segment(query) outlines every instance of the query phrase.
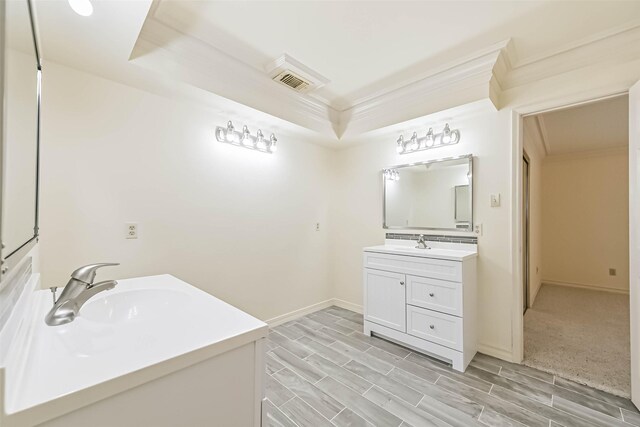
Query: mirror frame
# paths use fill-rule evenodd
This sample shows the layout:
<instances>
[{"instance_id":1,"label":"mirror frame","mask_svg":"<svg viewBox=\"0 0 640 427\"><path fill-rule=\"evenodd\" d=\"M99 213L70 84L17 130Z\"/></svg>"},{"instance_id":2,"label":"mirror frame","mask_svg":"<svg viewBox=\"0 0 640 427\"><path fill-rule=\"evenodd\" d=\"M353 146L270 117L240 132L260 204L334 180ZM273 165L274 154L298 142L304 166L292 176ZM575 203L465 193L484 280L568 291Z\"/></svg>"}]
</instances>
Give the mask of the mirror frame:
<instances>
[{"instance_id":1,"label":"mirror frame","mask_svg":"<svg viewBox=\"0 0 640 427\"><path fill-rule=\"evenodd\" d=\"M474 219L473 212L473 155L471 154L451 157L400 165L390 166L384 169L400 169L408 167L432 164L447 161L464 159L468 160L470 178L469 180L470 198L471 218L466 228L448 228L430 227L408 226L391 226L387 225L386 212L386 180L383 172L382 171L383 191L382 203L383 211L383 228L393 230L423 230L446 231L471 232L473 231L473 223Z\"/></svg>"},{"instance_id":2,"label":"mirror frame","mask_svg":"<svg viewBox=\"0 0 640 427\"><path fill-rule=\"evenodd\" d=\"M39 238L39 203L40 181L40 149L41 115L42 69L42 64L37 33L34 8L32 0L24 0L27 4L32 37L34 46L34 54L36 58L36 72L37 78L36 97L36 107L37 111L36 124L36 175L35 198L35 219L33 235L18 247L5 254L7 250L2 243L0 247L0 282L15 268L36 244ZM0 1L0 20L2 31L0 31L0 154L0 203L3 196L3 181L4 171L3 167L4 139L4 105L6 105L4 89L5 81L5 60L4 55L6 39L5 35L6 5L4 1ZM1 243L2 219L2 214L0 209L0 241Z\"/></svg>"}]
</instances>

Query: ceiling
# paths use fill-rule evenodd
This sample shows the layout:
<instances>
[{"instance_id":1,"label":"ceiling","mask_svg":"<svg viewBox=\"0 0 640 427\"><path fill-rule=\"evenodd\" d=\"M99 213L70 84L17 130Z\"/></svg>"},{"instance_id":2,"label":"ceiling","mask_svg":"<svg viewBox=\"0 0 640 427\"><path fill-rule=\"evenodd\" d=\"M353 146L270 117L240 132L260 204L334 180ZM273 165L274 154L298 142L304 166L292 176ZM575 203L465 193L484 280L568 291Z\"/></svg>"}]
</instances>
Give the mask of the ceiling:
<instances>
[{"instance_id":1,"label":"ceiling","mask_svg":"<svg viewBox=\"0 0 640 427\"><path fill-rule=\"evenodd\" d=\"M513 38L516 57L524 58L535 56L556 47L559 41L577 40L625 21L631 16L640 16L640 2L590 2L579 7L574 2L554 1L343 1L334 2L319 1L166 1L162 0L155 14L185 32L193 35L261 72L267 64L285 52L331 81L314 95L335 109L342 110L356 104L373 93L414 80L434 67L434 62L449 62L473 51L509 38Z\"/></svg>"},{"instance_id":2,"label":"ceiling","mask_svg":"<svg viewBox=\"0 0 640 427\"><path fill-rule=\"evenodd\" d=\"M331 81L314 94L335 109L342 110L356 104L372 94L417 78L434 67L434 63L452 61L468 53L505 39L513 38L516 57L525 58L536 56L556 47L559 42L578 40L628 20L630 16L640 16L640 2L595 1L577 8L575 2L557 1L346 1L339 2L315 1L163 1L158 2L156 16L187 34L193 35L245 64L262 71L267 64L285 52ZM545 31L539 31L543 21Z\"/></svg>"},{"instance_id":3,"label":"ceiling","mask_svg":"<svg viewBox=\"0 0 640 427\"><path fill-rule=\"evenodd\" d=\"M381 108L369 121L384 126L418 117L478 99L461 97L436 105L430 112L417 107L404 117L390 117L388 111L389 100L379 101L384 94L414 92L411 84L425 80L495 45L505 46L509 38L509 58L514 66L552 55L567 46L574 46L602 32L625 25L640 15L640 1L596 1L581 3L551 0L527 1L240 1L139 0L119 1L93 0L95 12L89 17L80 17L71 10L66 0L35 0L44 62L53 61L144 89L172 93L179 91L197 91L201 100L223 112L253 118L255 110L261 113L263 122L269 116L277 118L275 126L304 134L309 130L328 145L336 145L349 121L357 117L356 105L368 110L368 102L376 101ZM286 53L331 81L326 86L307 95L298 94L270 80L264 70L265 65ZM154 49L137 49L150 34L158 39ZM187 79L185 70L177 70L174 63L198 73L197 79ZM199 61L201 53L210 54L209 62ZM355 137L364 128L352 127ZM197 56L188 50L195 47L199 48ZM433 86L443 85L434 80ZM170 55L173 62L165 62Z\"/></svg>"},{"instance_id":4,"label":"ceiling","mask_svg":"<svg viewBox=\"0 0 640 427\"><path fill-rule=\"evenodd\" d=\"M128 65L130 55L151 5L151 0L121 1L93 1L94 11L91 16L81 17L73 11L66 0L35 0L36 23L38 30L42 55L44 59L94 73L105 77L117 79L131 79L133 84L140 80L142 71Z\"/></svg>"},{"instance_id":5,"label":"ceiling","mask_svg":"<svg viewBox=\"0 0 640 427\"><path fill-rule=\"evenodd\" d=\"M528 121L532 121L537 128L545 151L547 155L557 155L589 151L602 150L624 147L628 147L629 113L628 95L625 95L575 107L563 109L525 118Z\"/></svg>"}]
</instances>

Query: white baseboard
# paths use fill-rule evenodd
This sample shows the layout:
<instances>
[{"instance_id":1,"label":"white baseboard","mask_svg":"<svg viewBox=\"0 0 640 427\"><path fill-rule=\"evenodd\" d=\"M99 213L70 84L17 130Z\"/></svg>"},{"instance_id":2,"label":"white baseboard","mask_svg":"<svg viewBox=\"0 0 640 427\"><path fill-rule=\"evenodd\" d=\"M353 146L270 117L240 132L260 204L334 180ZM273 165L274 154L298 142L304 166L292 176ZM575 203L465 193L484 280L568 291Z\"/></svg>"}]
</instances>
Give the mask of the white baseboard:
<instances>
[{"instance_id":1,"label":"white baseboard","mask_svg":"<svg viewBox=\"0 0 640 427\"><path fill-rule=\"evenodd\" d=\"M271 327L274 327L314 312L334 305L357 313L362 314L363 310L363 306L339 299L333 298L290 312L264 321Z\"/></svg>"},{"instance_id":2,"label":"white baseboard","mask_svg":"<svg viewBox=\"0 0 640 427\"><path fill-rule=\"evenodd\" d=\"M274 327L295 319L304 316L313 312L327 308L334 305L334 299L330 299L299 309L284 314L275 317L264 321L271 327Z\"/></svg>"},{"instance_id":3,"label":"white baseboard","mask_svg":"<svg viewBox=\"0 0 640 427\"><path fill-rule=\"evenodd\" d=\"M361 314L363 314L363 306L343 300L335 298L333 300L333 305Z\"/></svg>"},{"instance_id":4,"label":"white baseboard","mask_svg":"<svg viewBox=\"0 0 640 427\"><path fill-rule=\"evenodd\" d=\"M513 355L511 350L504 349L490 345L484 344L478 344L478 352L490 356L503 360L510 362L517 363L521 363L513 361Z\"/></svg>"},{"instance_id":5,"label":"white baseboard","mask_svg":"<svg viewBox=\"0 0 640 427\"><path fill-rule=\"evenodd\" d=\"M600 286L596 285L575 283L557 281L549 280L542 280L542 285L546 284L556 286L562 286L576 288L586 289L607 292L621 294L629 294L629 289L618 289Z\"/></svg>"}]
</instances>

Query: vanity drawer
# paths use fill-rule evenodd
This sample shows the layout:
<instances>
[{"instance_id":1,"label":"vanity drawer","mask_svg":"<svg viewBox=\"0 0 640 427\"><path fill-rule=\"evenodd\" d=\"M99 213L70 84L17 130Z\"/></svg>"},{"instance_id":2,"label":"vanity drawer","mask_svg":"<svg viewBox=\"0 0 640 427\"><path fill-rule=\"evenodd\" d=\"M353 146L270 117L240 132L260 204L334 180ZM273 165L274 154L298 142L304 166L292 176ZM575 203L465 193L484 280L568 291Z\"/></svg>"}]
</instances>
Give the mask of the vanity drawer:
<instances>
[{"instance_id":1,"label":"vanity drawer","mask_svg":"<svg viewBox=\"0 0 640 427\"><path fill-rule=\"evenodd\" d=\"M462 263L457 261L453 261L430 258L389 254L373 252L364 252L364 267L375 269L438 279L458 282L462 282Z\"/></svg>"},{"instance_id":2,"label":"vanity drawer","mask_svg":"<svg viewBox=\"0 0 640 427\"><path fill-rule=\"evenodd\" d=\"M461 318L418 307L407 305L407 333L413 336L456 350L462 351L463 324Z\"/></svg>"},{"instance_id":3,"label":"vanity drawer","mask_svg":"<svg viewBox=\"0 0 640 427\"><path fill-rule=\"evenodd\" d=\"M413 276L407 276L407 300L407 304L413 305L440 312L457 316L462 316L462 300L463 296L462 289L462 283L441 280L437 279Z\"/></svg>"}]
</instances>

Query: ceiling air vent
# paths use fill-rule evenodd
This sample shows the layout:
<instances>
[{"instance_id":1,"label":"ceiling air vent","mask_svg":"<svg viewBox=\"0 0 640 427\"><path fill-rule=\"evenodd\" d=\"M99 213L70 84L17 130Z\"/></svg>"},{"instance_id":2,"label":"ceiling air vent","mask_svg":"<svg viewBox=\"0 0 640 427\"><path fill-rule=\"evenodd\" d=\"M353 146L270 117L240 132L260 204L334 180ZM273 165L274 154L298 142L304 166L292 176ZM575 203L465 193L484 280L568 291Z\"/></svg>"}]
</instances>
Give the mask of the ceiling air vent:
<instances>
[{"instance_id":1,"label":"ceiling air vent","mask_svg":"<svg viewBox=\"0 0 640 427\"><path fill-rule=\"evenodd\" d=\"M312 84L289 70L284 70L273 79L299 92L305 92L307 88Z\"/></svg>"},{"instance_id":2,"label":"ceiling air vent","mask_svg":"<svg viewBox=\"0 0 640 427\"><path fill-rule=\"evenodd\" d=\"M265 66L265 70L273 80L301 93L307 93L317 89L327 84L329 80L286 54L284 54L279 58Z\"/></svg>"}]
</instances>

